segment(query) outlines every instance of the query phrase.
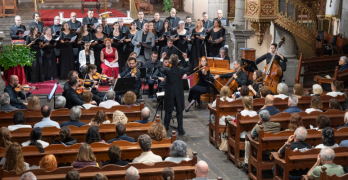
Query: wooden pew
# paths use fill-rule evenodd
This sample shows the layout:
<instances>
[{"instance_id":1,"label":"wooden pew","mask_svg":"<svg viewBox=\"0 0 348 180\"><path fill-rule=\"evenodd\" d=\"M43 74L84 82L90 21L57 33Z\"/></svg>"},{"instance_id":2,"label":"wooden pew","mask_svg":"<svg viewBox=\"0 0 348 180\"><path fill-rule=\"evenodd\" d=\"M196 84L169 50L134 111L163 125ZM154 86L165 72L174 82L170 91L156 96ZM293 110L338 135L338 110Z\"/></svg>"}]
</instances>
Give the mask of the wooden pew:
<instances>
[{"instance_id":1,"label":"wooden pew","mask_svg":"<svg viewBox=\"0 0 348 180\"><path fill-rule=\"evenodd\" d=\"M130 107L122 105L114 106L109 109L108 109L101 107L93 107L90 109L82 109L81 112L81 116L80 121L87 123L87 124L91 122L91 120L96 114L99 110L103 110L107 115L110 120L112 121L113 117L113 112L117 110L124 112L127 117L129 122L132 122L136 120L142 119L141 115L141 111L144 107L144 104L143 99L140 105L135 105ZM52 110L51 119L59 123L60 124L65 121L69 121L70 119L70 111L71 110L63 108L65 109L60 109L53 111ZM41 121L43 117L42 116L41 111L23 111L25 115L26 119L26 124L28 124L34 126L37 122ZM1 121L0 122L0 127L12 125L13 125L13 116L15 112L10 112L8 113L4 112L0 112Z\"/></svg>"},{"instance_id":2,"label":"wooden pew","mask_svg":"<svg viewBox=\"0 0 348 180\"><path fill-rule=\"evenodd\" d=\"M49 145L48 147L44 148L45 152L41 154L36 146L32 146L22 147L22 151L25 161L31 165L39 165L39 162L44 155L52 154L56 156L57 162L58 164L63 163L68 163L68 162L72 163L76 157L79 150L79 148L82 143L80 143L73 145L67 147L61 144ZM121 156L123 160L131 160L141 155L142 151L140 147L138 142L134 143L131 143L127 141L115 141L109 144L101 143L92 143L91 146L95 156L96 156L97 161L105 161L109 159L108 154L108 150L110 146L114 145L118 145L122 151L122 155ZM163 139L162 141L152 141L152 147L151 149L153 153L162 157L169 157L169 149L171 145L176 139L175 131L173 131L171 138L167 139ZM6 150L4 148L0 148L0 158L5 157Z\"/></svg>"},{"instance_id":3,"label":"wooden pew","mask_svg":"<svg viewBox=\"0 0 348 180\"><path fill-rule=\"evenodd\" d=\"M342 175L344 176L340 176L334 175L336 174L329 176L331 175L327 175L326 170L328 169L324 166L321 167L322 170L320 174L320 180L344 180L348 179L348 174ZM308 175L303 175L301 179L302 180L308 180L313 179L313 178L306 176Z\"/></svg>"},{"instance_id":4,"label":"wooden pew","mask_svg":"<svg viewBox=\"0 0 348 180\"><path fill-rule=\"evenodd\" d=\"M324 44L324 40L325 41L330 45L332 44L332 41L335 35L331 34L328 34L325 30L323 38L320 42L316 41L316 51L321 57L323 53ZM347 44L348 44L348 39L344 38L342 38L339 36L337 36L336 42L336 46L333 47L337 54L342 54L343 46Z\"/></svg>"},{"instance_id":5,"label":"wooden pew","mask_svg":"<svg viewBox=\"0 0 348 180\"><path fill-rule=\"evenodd\" d=\"M132 163L125 166L111 165L107 165L101 168L97 167L89 166L75 170L79 171L81 180L91 180L96 173L101 173L107 176L109 180L124 180L127 169L132 166L138 169L141 180L156 180L161 179L162 172L165 167L170 167L174 170L175 174L175 179L190 179L195 178L195 166L197 163L197 153L193 151L193 156L191 160L187 161L183 161L179 163L169 162L161 162L155 163L152 167L141 163ZM33 172L38 180L65 180L65 177L68 172L74 169L73 167L62 167L50 172L47 172L42 169L35 169L27 170ZM28 172L26 171L18 175L13 171L9 172L4 170L4 178L1 180L20 180L23 173Z\"/></svg>"},{"instance_id":6,"label":"wooden pew","mask_svg":"<svg viewBox=\"0 0 348 180\"><path fill-rule=\"evenodd\" d=\"M317 81L319 85L322 85L322 83L326 83L331 84L334 80L345 81L343 82L348 81L348 69L344 69L343 71L339 71L339 66L336 66L335 71L333 78L329 78L323 77L318 75L314 77L314 81Z\"/></svg>"},{"instance_id":7,"label":"wooden pew","mask_svg":"<svg viewBox=\"0 0 348 180\"><path fill-rule=\"evenodd\" d=\"M132 122L126 124L126 132L127 136L132 137L137 141L138 137L143 134L147 134L149 127L153 124L149 121L147 124L143 124ZM22 143L30 140L30 134L33 128L21 128L11 132L11 141L14 142ZM114 124L104 124L99 127L99 131L101 138L107 142L117 136L116 129L115 131L116 125ZM42 128L42 136L41 140L51 143L55 140L59 140L59 133L60 129L59 129L54 126L46 127ZM85 142L85 137L90 126L91 125L85 125L80 128L76 126L69 126L71 135L71 137L76 138L78 143ZM158 117L155 123L160 123L160 119Z\"/></svg>"}]
</instances>

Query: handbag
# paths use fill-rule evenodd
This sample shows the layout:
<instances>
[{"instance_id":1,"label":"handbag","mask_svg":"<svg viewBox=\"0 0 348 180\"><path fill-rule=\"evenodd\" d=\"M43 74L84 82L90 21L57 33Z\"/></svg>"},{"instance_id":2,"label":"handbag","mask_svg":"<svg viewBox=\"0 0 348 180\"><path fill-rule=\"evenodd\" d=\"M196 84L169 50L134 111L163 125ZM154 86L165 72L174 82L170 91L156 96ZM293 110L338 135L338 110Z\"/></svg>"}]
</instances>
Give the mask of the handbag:
<instances>
[{"instance_id":1,"label":"handbag","mask_svg":"<svg viewBox=\"0 0 348 180\"><path fill-rule=\"evenodd\" d=\"M225 121L226 125L224 131L224 132L221 137L221 143L219 147L220 152L221 151L223 151L227 152L228 150L228 137L226 135L227 122L227 118L225 118Z\"/></svg>"}]
</instances>

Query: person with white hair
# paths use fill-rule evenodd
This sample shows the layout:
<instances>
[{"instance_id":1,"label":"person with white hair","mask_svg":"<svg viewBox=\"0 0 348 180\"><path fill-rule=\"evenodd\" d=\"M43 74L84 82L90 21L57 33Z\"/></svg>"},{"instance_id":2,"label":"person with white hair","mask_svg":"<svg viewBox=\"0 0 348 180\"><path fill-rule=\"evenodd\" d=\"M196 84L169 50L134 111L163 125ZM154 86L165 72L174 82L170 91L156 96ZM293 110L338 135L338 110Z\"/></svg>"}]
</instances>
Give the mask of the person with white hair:
<instances>
[{"instance_id":1,"label":"person with white hair","mask_svg":"<svg viewBox=\"0 0 348 180\"><path fill-rule=\"evenodd\" d=\"M230 57L228 55L228 48L226 47L221 47L219 50L219 55L216 57L221 58L224 60L230 60Z\"/></svg>"},{"instance_id":2,"label":"person with white hair","mask_svg":"<svg viewBox=\"0 0 348 180\"><path fill-rule=\"evenodd\" d=\"M170 25L170 27L176 28L174 29L172 30L176 30L177 26L178 27L180 19L181 20L180 18L176 16L176 9L174 8L172 8L170 12L170 16L165 19L168 20Z\"/></svg>"},{"instance_id":3,"label":"person with white hair","mask_svg":"<svg viewBox=\"0 0 348 180\"><path fill-rule=\"evenodd\" d=\"M186 27L186 25L184 21L180 20L176 32L177 32L177 36L175 39L174 37L175 45L181 52L188 52L188 45L190 42L190 38L187 38L187 35L189 35L189 31L190 31L188 27ZM180 61L179 64L180 67L186 67L185 61ZM177 56L178 54L180 60L182 60L184 59L182 53L177 53ZM196 27L192 24L189 25L191 25L194 27ZM186 19L191 19L188 15L189 18ZM172 32L171 35L174 35ZM169 54L168 52L167 54ZM169 55L168 57L170 57Z\"/></svg>"},{"instance_id":4,"label":"person with white hair","mask_svg":"<svg viewBox=\"0 0 348 180\"><path fill-rule=\"evenodd\" d=\"M80 127L84 125L85 125L87 124L81 121L79 121L81 116L81 108L79 106L75 106L70 109L70 121L65 121L61 123L61 127L72 125L75 126Z\"/></svg>"},{"instance_id":5,"label":"person with white hair","mask_svg":"<svg viewBox=\"0 0 348 180\"><path fill-rule=\"evenodd\" d=\"M279 83L277 86L277 93L279 94L275 95L274 94L274 98L280 98L284 100L284 99L288 97L286 94L288 93L288 86L284 83Z\"/></svg>"},{"instance_id":6,"label":"person with white hair","mask_svg":"<svg viewBox=\"0 0 348 180\"><path fill-rule=\"evenodd\" d=\"M21 178L21 180L37 180L36 176L31 172L30 171L25 173L24 173Z\"/></svg>"},{"instance_id":7,"label":"person with white hair","mask_svg":"<svg viewBox=\"0 0 348 180\"><path fill-rule=\"evenodd\" d=\"M191 179L194 180L208 180L208 177L207 176L209 172L209 167L207 163L205 161L201 160L196 164L195 170L196 178Z\"/></svg>"},{"instance_id":8,"label":"person with white hair","mask_svg":"<svg viewBox=\"0 0 348 180\"><path fill-rule=\"evenodd\" d=\"M0 112L4 111L6 112L10 112L16 110L17 110L17 108L13 106L10 105L10 97L8 93L6 92L2 94L0 98Z\"/></svg>"},{"instance_id":9,"label":"person with white hair","mask_svg":"<svg viewBox=\"0 0 348 180\"><path fill-rule=\"evenodd\" d=\"M55 105L55 109L65 108L66 102L66 98L64 96L60 96L56 98Z\"/></svg>"},{"instance_id":10,"label":"person with white hair","mask_svg":"<svg viewBox=\"0 0 348 180\"><path fill-rule=\"evenodd\" d=\"M313 93L313 94L310 95L313 96L315 95L319 96L323 93L323 89L321 85L317 84L313 84L312 88L313 90L312 89Z\"/></svg>"},{"instance_id":11,"label":"person with white hair","mask_svg":"<svg viewBox=\"0 0 348 180\"><path fill-rule=\"evenodd\" d=\"M151 113L148 107L144 107L141 112L141 115L143 119L141 120L136 120L135 122L143 124L145 124L149 122L149 118L151 117Z\"/></svg>"},{"instance_id":12,"label":"person with white hair","mask_svg":"<svg viewBox=\"0 0 348 180\"><path fill-rule=\"evenodd\" d=\"M136 180L140 179L139 171L134 167L132 166L128 168L126 172L125 180Z\"/></svg>"},{"instance_id":13,"label":"person with white hair","mask_svg":"<svg viewBox=\"0 0 348 180\"><path fill-rule=\"evenodd\" d=\"M327 168L325 172L326 172L328 176L334 175L339 176L341 176L345 174L343 167L340 165L335 164L333 161L335 157L335 153L333 149L331 148L322 148L319 154L318 153L317 161L307 174L307 176L311 177L314 179L319 180L320 178L320 174L322 170L322 166L323 166ZM322 165L321 167L320 165L321 163Z\"/></svg>"},{"instance_id":14,"label":"person with white hair","mask_svg":"<svg viewBox=\"0 0 348 180\"><path fill-rule=\"evenodd\" d=\"M344 116L344 123L346 123L342 126L337 127L337 130L344 127L348 127L348 111L347 111Z\"/></svg>"},{"instance_id":15,"label":"person with white hair","mask_svg":"<svg viewBox=\"0 0 348 180\"><path fill-rule=\"evenodd\" d=\"M11 26L10 29L10 36L12 40L23 40L27 37L24 36L24 31L26 31L26 27L25 26L21 24L21 18L18 14L16 17L15 15L15 25Z\"/></svg>"},{"instance_id":16,"label":"person with white hair","mask_svg":"<svg viewBox=\"0 0 348 180\"><path fill-rule=\"evenodd\" d=\"M108 90L106 94L106 96L105 94L107 100L105 101L100 103L99 106L99 107L103 107L108 109L114 106L121 105L116 101L115 100L116 94L114 90Z\"/></svg>"},{"instance_id":17,"label":"person with white hair","mask_svg":"<svg viewBox=\"0 0 348 180\"><path fill-rule=\"evenodd\" d=\"M339 61L339 65L341 66L339 70L339 71L343 71L344 69L348 69L348 58L345 56L341 56Z\"/></svg>"},{"instance_id":18,"label":"person with white hair","mask_svg":"<svg viewBox=\"0 0 348 180\"><path fill-rule=\"evenodd\" d=\"M297 107L298 101L298 100L297 96L296 96L292 94L290 94L288 100L288 106L290 107L282 112L289 112L291 114L299 112L302 112L303 110Z\"/></svg>"},{"instance_id":19,"label":"person with white hair","mask_svg":"<svg viewBox=\"0 0 348 180\"><path fill-rule=\"evenodd\" d=\"M60 33L61 29L60 18L59 16L55 16L54 19L54 24L50 26L52 35L54 39L55 38L58 37Z\"/></svg>"},{"instance_id":20,"label":"person with white hair","mask_svg":"<svg viewBox=\"0 0 348 180\"><path fill-rule=\"evenodd\" d=\"M168 157L163 161L169 161L177 163L179 163L183 160L187 160L186 161L190 160L190 159L187 154L187 145L184 141L178 140L177 140L173 142L173 143L170 147L170 154L169 152L170 157Z\"/></svg>"}]
</instances>

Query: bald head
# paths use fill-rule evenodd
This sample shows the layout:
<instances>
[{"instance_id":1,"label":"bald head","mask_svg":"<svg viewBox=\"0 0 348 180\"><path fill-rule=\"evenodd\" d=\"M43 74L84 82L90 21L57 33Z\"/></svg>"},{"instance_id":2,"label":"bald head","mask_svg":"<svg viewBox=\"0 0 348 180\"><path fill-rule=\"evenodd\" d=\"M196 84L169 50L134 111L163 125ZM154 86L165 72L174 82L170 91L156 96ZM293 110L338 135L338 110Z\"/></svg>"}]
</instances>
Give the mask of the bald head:
<instances>
[{"instance_id":1,"label":"bald head","mask_svg":"<svg viewBox=\"0 0 348 180\"><path fill-rule=\"evenodd\" d=\"M196 167L195 171L196 177L207 177L208 171L209 173L209 168L207 163L204 161L203 160L199 161L196 165Z\"/></svg>"},{"instance_id":2,"label":"bald head","mask_svg":"<svg viewBox=\"0 0 348 180\"><path fill-rule=\"evenodd\" d=\"M76 13L74 12L72 12L70 16L71 16L72 23L73 22L75 22L77 17Z\"/></svg>"},{"instance_id":3,"label":"bald head","mask_svg":"<svg viewBox=\"0 0 348 180\"><path fill-rule=\"evenodd\" d=\"M272 95L267 95L265 99L266 105L273 105L274 100L274 96Z\"/></svg>"},{"instance_id":4,"label":"bald head","mask_svg":"<svg viewBox=\"0 0 348 180\"><path fill-rule=\"evenodd\" d=\"M217 13L218 19L221 19L223 15L223 11L222 10L218 10Z\"/></svg>"},{"instance_id":5,"label":"bald head","mask_svg":"<svg viewBox=\"0 0 348 180\"><path fill-rule=\"evenodd\" d=\"M9 80L11 85L15 87L18 85L19 81L18 76L16 75L11 75Z\"/></svg>"}]
</instances>

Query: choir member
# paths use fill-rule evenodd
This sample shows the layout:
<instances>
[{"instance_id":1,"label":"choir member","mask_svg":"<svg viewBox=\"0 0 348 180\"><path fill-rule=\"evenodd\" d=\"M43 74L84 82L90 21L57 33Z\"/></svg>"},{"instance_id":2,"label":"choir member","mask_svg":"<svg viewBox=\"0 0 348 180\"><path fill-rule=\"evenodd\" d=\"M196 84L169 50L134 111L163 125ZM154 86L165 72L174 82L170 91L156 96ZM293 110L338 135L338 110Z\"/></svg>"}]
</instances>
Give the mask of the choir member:
<instances>
[{"instance_id":1,"label":"choir member","mask_svg":"<svg viewBox=\"0 0 348 180\"><path fill-rule=\"evenodd\" d=\"M144 18L144 13L141 9L138 13L138 19L134 20L134 22L135 22L137 26L137 30L142 30L145 23L149 23L149 21L145 19Z\"/></svg>"},{"instance_id":2,"label":"choir member","mask_svg":"<svg viewBox=\"0 0 348 180\"><path fill-rule=\"evenodd\" d=\"M219 51L219 55L216 57L221 58L224 60L230 60L229 56L228 55L228 49L225 47L221 47Z\"/></svg>"},{"instance_id":3,"label":"choir member","mask_svg":"<svg viewBox=\"0 0 348 180\"><path fill-rule=\"evenodd\" d=\"M102 32L106 34L108 37L112 31L112 27L111 26L107 24L107 18L103 17L102 19L102 23L103 31Z\"/></svg>"},{"instance_id":4,"label":"choir member","mask_svg":"<svg viewBox=\"0 0 348 180\"><path fill-rule=\"evenodd\" d=\"M33 27L31 26L36 26L38 28L38 32L41 33L43 32L44 24L41 20L40 22L41 16L42 15L38 12L34 12L33 14L33 18L34 20L30 23L29 24L29 28Z\"/></svg>"},{"instance_id":5,"label":"choir member","mask_svg":"<svg viewBox=\"0 0 348 180\"><path fill-rule=\"evenodd\" d=\"M88 31L87 24L83 23L82 24L80 29L80 33L79 31L77 39L77 43L79 46L79 52L84 49L84 44L87 43L93 43L94 45L97 44L97 40L96 42L91 42L93 39L92 34L89 32Z\"/></svg>"},{"instance_id":6,"label":"choir member","mask_svg":"<svg viewBox=\"0 0 348 180\"><path fill-rule=\"evenodd\" d=\"M197 20L196 24L195 29L193 29L191 38L192 44L190 62L191 66L191 70L199 65L199 58L205 55L206 46L204 43L205 37L200 36L202 35L205 36L206 34L206 32L204 28L201 20Z\"/></svg>"},{"instance_id":7,"label":"choir member","mask_svg":"<svg viewBox=\"0 0 348 180\"><path fill-rule=\"evenodd\" d=\"M158 60L158 53L157 51L153 51L151 57L151 61L146 62L144 68L147 68L146 74L146 78L148 83L149 89L149 93L148 97L151 98L153 98L153 92L155 81L155 80L151 78L151 77L154 72L160 65L159 61Z\"/></svg>"},{"instance_id":8,"label":"choir member","mask_svg":"<svg viewBox=\"0 0 348 180\"><path fill-rule=\"evenodd\" d=\"M214 19L213 21L217 20L221 20L220 21L223 27L224 26L229 26L229 20L226 18L221 17L223 16L223 14L222 10L218 10L217 12L217 16L219 17L215 18ZM224 33L222 45L223 47L225 44L226 37ZM226 24L223 23L225 22ZM225 32L225 29L224 30Z\"/></svg>"},{"instance_id":9,"label":"choir member","mask_svg":"<svg viewBox=\"0 0 348 180\"><path fill-rule=\"evenodd\" d=\"M88 31L92 33L96 32L95 31L95 28L98 28L93 25L96 23L98 23L98 19L94 17L94 13L93 9L89 9L88 12L88 16L84 18L83 17L82 23L83 23L87 24L88 28Z\"/></svg>"},{"instance_id":10,"label":"choir member","mask_svg":"<svg viewBox=\"0 0 348 180\"><path fill-rule=\"evenodd\" d=\"M163 22L164 21L160 20L160 16L158 12L154 13L154 20L150 21L153 22L156 32L157 33L158 33L162 30L163 26Z\"/></svg>"},{"instance_id":11,"label":"choir member","mask_svg":"<svg viewBox=\"0 0 348 180\"><path fill-rule=\"evenodd\" d=\"M200 99L200 96L209 92L210 90L210 84L208 83L210 75L210 70L207 70L205 66L207 65L207 61L206 57L203 56L201 59L201 66L200 66L194 71L198 71L198 74L199 80L195 86L190 89L188 98L189 104L185 109L186 112L188 112L191 106L196 102L198 102L199 106L198 108L200 109L202 107L202 103ZM187 77L186 73L183 77Z\"/></svg>"},{"instance_id":12,"label":"choir member","mask_svg":"<svg viewBox=\"0 0 348 180\"><path fill-rule=\"evenodd\" d=\"M93 36L93 39L97 41L97 43L93 45L94 44L92 44L94 52L95 58L95 65L97 66L98 72L101 72L101 66L100 54L101 50L105 47L104 40L104 39L108 37L106 35L102 33L103 27L102 29L102 25L98 25L96 28L96 32Z\"/></svg>"},{"instance_id":13,"label":"choir member","mask_svg":"<svg viewBox=\"0 0 348 180\"><path fill-rule=\"evenodd\" d=\"M21 24L21 18L18 14L15 18L15 25L11 26L10 29L10 36L12 40L16 40L20 39L23 40L27 38L24 36L24 32L20 33L17 34L18 29L19 30L26 31L26 27L25 26Z\"/></svg>"},{"instance_id":14,"label":"choir member","mask_svg":"<svg viewBox=\"0 0 348 180\"><path fill-rule=\"evenodd\" d=\"M158 80L157 91L159 92L163 92L165 87L166 77L160 70L159 67L153 74L151 77L151 80ZM169 66L169 57L167 56L166 55L163 59L162 66L159 66L165 68ZM162 62L162 59L161 60Z\"/></svg>"},{"instance_id":15,"label":"choir member","mask_svg":"<svg viewBox=\"0 0 348 180\"><path fill-rule=\"evenodd\" d=\"M185 23L185 28L188 29L196 27L194 26L196 25L192 24L192 21L191 16L186 16ZM180 21L179 24L180 26Z\"/></svg>"},{"instance_id":16,"label":"choir member","mask_svg":"<svg viewBox=\"0 0 348 180\"><path fill-rule=\"evenodd\" d=\"M109 77L114 77L116 79L119 73L119 69L118 62L119 59L117 49L111 46L112 42L112 40L108 38L107 37L104 41L104 43L106 47L102 49L100 54L101 66L102 71L103 69L103 74L105 74ZM115 63L117 67L111 67L110 67L105 64L105 60L106 61L112 66L113 66ZM113 76L112 75L113 73Z\"/></svg>"},{"instance_id":17,"label":"choir member","mask_svg":"<svg viewBox=\"0 0 348 180\"><path fill-rule=\"evenodd\" d=\"M172 39L168 39L167 42L167 46L166 46L163 48L162 49L160 54L161 54L162 59L166 56L170 57L173 54L179 55L180 54L178 50L177 49L173 47L173 41Z\"/></svg>"},{"instance_id":18,"label":"choir member","mask_svg":"<svg viewBox=\"0 0 348 180\"><path fill-rule=\"evenodd\" d=\"M136 52L138 56L136 61L143 64L139 65L141 67L148 61L150 60L151 56L152 49L155 45L155 36L153 33L149 32L149 23L144 23L144 26L142 30L136 32L136 33L133 39L132 38L132 42L134 46L134 52ZM142 42L150 43L152 44L142 44Z\"/></svg>"},{"instance_id":19,"label":"choir member","mask_svg":"<svg viewBox=\"0 0 348 180\"><path fill-rule=\"evenodd\" d=\"M58 42L50 40L54 39L52 35L52 29L49 27L45 27L44 30L44 36L42 36L43 42L43 43L41 46L41 47L43 51L43 55L42 60L43 58L44 74L44 79L47 80L53 80L57 75L57 59L56 54L54 49Z\"/></svg>"},{"instance_id":20,"label":"choir member","mask_svg":"<svg viewBox=\"0 0 348 180\"><path fill-rule=\"evenodd\" d=\"M184 52L189 55L187 56L190 57L190 54L188 48L188 43L190 42L190 38L186 37L189 35L189 31L185 29L185 25L184 21L181 21L180 20L178 29L175 31L177 31L178 37L176 37L175 45L181 52ZM178 55L180 60L184 60L183 59L182 53L179 53ZM181 63L185 61L180 61L179 66L182 67Z\"/></svg>"},{"instance_id":21,"label":"choir member","mask_svg":"<svg viewBox=\"0 0 348 180\"><path fill-rule=\"evenodd\" d=\"M60 49L61 47L60 54L59 62L60 70L60 78L62 79L66 79L69 72L74 69L74 61L75 61L72 44L71 37L72 39L75 35L76 34L71 31L67 22L63 22L62 25L62 27L60 35Z\"/></svg>"},{"instance_id":22,"label":"choir member","mask_svg":"<svg viewBox=\"0 0 348 180\"><path fill-rule=\"evenodd\" d=\"M212 57L217 57L219 55L219 51L222 46L223 37L225 33L225 30L222 28L221 23L219 20L214 20L214 24L213 28L210 32L210 39L209 37L210 45L210 52L209 56Z\"/></svg>"},{"instance_id":23,"label":"choir member","mask_svg":"<svg viewBox=\"0 0 348 180\"><path fill-rule=\"evenodd\" d=\"M112 44L112 48L113 47L117 49L118 57L119 71L123 71L125 64L125 59L123 47L124 47L124 40L120 40L126 36L126 34L121 32L120 30L120 26L118 22L115 22L113 26L114 26L114 30L111 33L109 37L113 40Z\"/></svg>"},{"instance_id":24,"label":"choir member","mask_svg":"<svg viewBox=\"0 0 348 180\"><path fill-rule=\"evenodd\" d=\"M91 43L87 42L85 42L84 45L84 49L79 52L79 57L80 71L84 77L87 70L88 65L90 64L94 64L95 62L94 54L93 50L90 49Z\"/></svg>"},{"instance_id":25,"label":"choir member","mask_svg":"<svg viewBox=\"0 0 348 180\"><path fill-rule=\"evenodd\" d=\"M124 41L126 45L125 50L125 57L129 57L130 56L133 51L134 53L134 45L132 44L132 40L137 31L136 28L136 24L137 23L133 22L131 24L131 29L126 32L126 39L125 37ZM127 64L126 62L125 64ZM126 65L125 66L126 68Z\"/></svg>"},{"instance_id":26,"label":"choir member","mask_svg":"<svg viewBox=\"0 0 348 180\"><path fill-rule=\"evenodd\" d=\"M203 24L203 26L209 34L210 30L209 29L213 26L213 22L208 19L208 13L207 12L203 12L202 14L203 18L203 22L202 20Z\"/></svg>"},{"instance_id":27,"label":"choir member","mask_svg":"<svg viewBox=\"0 0 348 180\"><path fill-rule=\"evenodd\" d=\"M42 41L38 42L35 42L36 39L40 39L40 35L38 33L38 28L35 26L31 26L29 34L29 36L27 36L26 41L27 46L30 47L30 51L34 51L35 53L34 57L35 59L36 60L32 61L32 66L28 66L24 67L27 81L31 83L42 82L44 81L44 70L42 58L40 49L41 50L40 46L42 43Z\"/></svg>"},{"instance_id":28,"label":"choir member","mask_svg":"<svg viewBox=\"0 0 348 180\"><path fill-rule=\"evenodd\" d=\"M158 39L158 37L156 31L154 27L154 23L153 22L149 22L149 32L153 33L155 36L155 45L152 49L152 51L157 51Z\"/></svg>"},{"instance_id":29,"label":"choir member","mask_svg":"<svg viewBox=\"0 0 348 180\"><path fill-rule=\"evenodd\" d=\"M128 26L126 26L122 23L124 23L124 21L121 17L120 19L119 17L118 22L120 26L119 29L120 32L126 34L128 30L129 31L130 30Z\"/></svg>"},{"instance_id":30,"label":"choir member","mask_svg":"<svg viewBox=\"0 0 348 180\"><path fill-rule=\"evenodd\" d=\"M172 8L170 12L170 16L165 19L168 20L170 22L170 26L175 28L178 27L179 24L178 24L180 20L180 18L176 16L176 9L174 8Z\"/></svg>"},{"instance_id":31,"label":"choir member","mask_svg":"<svg viewBox=\"0 0 348 180\"><path fill-rule=\"evenodd\" d=\"M169 34L170 36L171 28L169 20L165 20L163 23L163 27L160 31L160 32L157 33L158 39L159 52L161 52L163 47L165 47L167 44L167 34Z\"/></svg>"},{"instance_id":32,"label":"choir member","mask_svg":"<svg viewBox=\"0 0 348 180\"><path fill-rule=\"evenodd\" d=\"M54 19L54 24L51 26L50 26L53 38L55 38L59 37L59 35L61 28L60 22L60 18L59 16L55 16Z\"/></svg>"},{"instance_id":33,"label":"choir member","mask_svg":"<svg viewBox=\"0 0 348 180\"><path fill-rule=\"evenodd\" d=\"M75 12L72 12L70 15L71 18L68 22L69 26L71 30L76 30L77 32L77 29L81 27L81 22L75 19L77 19L77 16Z\"/></svg>"}]
</instances>

